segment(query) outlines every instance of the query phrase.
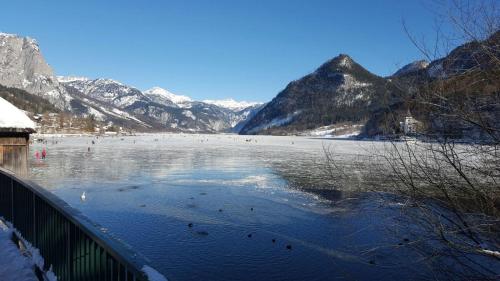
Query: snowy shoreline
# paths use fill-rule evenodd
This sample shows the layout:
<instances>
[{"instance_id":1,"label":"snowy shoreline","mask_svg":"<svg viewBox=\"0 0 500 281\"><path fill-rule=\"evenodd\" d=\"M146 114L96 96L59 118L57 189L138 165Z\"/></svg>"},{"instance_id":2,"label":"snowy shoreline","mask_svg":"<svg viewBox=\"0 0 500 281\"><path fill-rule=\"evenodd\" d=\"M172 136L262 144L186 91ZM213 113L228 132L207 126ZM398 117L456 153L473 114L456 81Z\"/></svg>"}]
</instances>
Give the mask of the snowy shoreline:
<instances>
[{"instance_id":1,"label":"snowy shoreline","mask_svg":"<svg viewBox=\"0 0 500 281\"><path fill-rule=\"evenodd\" d=\"M44 260L41 256L38 249L32 246L30 243L23 239L21 234L8 222L5 222L0 216L0 280L33 281L39 281L35 273L35 266L42 270L44 266ZM57 281L57 279L53 272L50 270L43 273L47 281ZM13 235L17 236L22 241L22 245L19 249L13 241Z\"/></svg>"},{"instance_id":2,"label":"snowy shoreline","mask_svg":"<svg viewBox=\"0 0 500 281\"><path fill-rule=\"evenodd\" d=\"M39 281L36 272L37 269L42 272L45 281L57 281L57 277L52 270L52 266L48 271L43 271L45 263L44 259L41 255L39 249L32 246L29 242L24 239L19 231L13 227L11 223L0 217L0 280L33 281ZM149 281L168 281L166 277L148 265L144 265L141 271L145 273ZM20 245L16 246L14 242L16 238L20 240Z\"/></svg>"}]
</instances>

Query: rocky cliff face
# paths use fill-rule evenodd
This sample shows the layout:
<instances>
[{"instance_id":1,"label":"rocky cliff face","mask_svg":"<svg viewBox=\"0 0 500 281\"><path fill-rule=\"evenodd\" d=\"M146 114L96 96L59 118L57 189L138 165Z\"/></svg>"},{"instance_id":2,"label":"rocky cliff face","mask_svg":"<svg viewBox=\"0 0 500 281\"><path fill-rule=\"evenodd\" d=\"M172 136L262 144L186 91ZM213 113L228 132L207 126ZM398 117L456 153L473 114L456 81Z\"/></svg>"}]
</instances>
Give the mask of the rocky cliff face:
<instances>
[{"instance_id":1,"label":"rocky cliff face","mask_svg":"<svg viewBox=\"0 0 500 281\"><path fill-rule=\"evenodd\" d=\"M69 111L78 116L84 117L92 115L98 120L107 123L111 122L118 125L139 130L158 130L204 132L211 132L230 131L239 123L245 120L248 115L244 108L232 109L213 104L194 101L188 97L173 94L161 88L156 88L143 92L135 88L110 79L90 79L82 77L56 77L53 71L44 58L37 43L34 39L10 34L0 33L0 85L24 90L49 102L60 110ZM36 100L32 98L28 102Z\"/></svg>"},{"instance_id":2,"label":"rocky cliff face","mask_svg":"<svg viewBox=\"0 0 500 281\"><path fill-rule=\"evenodd\" d=\"M0 84L9 87L13 87L25 90L28 92L47 99L57 107L61 109L68 108L71 98L62 86L57 81L51 68L46 62L41 53L37 42L33 39L26 37L21 37L10 34L0 33Z\"/></svg>"}]
</instances>

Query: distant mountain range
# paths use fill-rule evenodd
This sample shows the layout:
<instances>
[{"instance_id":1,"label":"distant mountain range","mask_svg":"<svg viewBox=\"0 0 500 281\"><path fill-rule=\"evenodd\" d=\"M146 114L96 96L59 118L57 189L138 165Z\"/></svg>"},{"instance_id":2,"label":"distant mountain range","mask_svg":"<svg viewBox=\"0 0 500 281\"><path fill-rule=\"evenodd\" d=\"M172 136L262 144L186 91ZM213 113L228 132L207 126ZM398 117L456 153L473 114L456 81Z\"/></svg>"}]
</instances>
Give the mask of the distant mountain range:
<instances>
[{"instance_id":1,"label":"distant mountain range","mask_svg":"<svg viewBox=\"0 0 500 281\"><path fill-rule=\"evenodd\" d=\"M419 103L417 93L423 89L429 90L441 83L466 83L477 68L486 69L492 74L490 79L467 89L477 92L499 94L499 69L490 70L483 49L485 45L491 51L500 53L499 31L483 42L471 42L457 48L447 56L431 62L420 60L406 65L388 77L380 77L368 71L346 54L339 55L320 66L316 71L290 83L270 103L238 102L232 99L196 101L187 96L177 95L159 87L143 91L111 79L91 79L83 77L55 77L51 68L45 61L35 40L10 34L0 33L0 86L0 94L28 109L65 111L80 116L92 115L99 121L142 131L206 132L234 132L242 134L272 134L285 135L324 131L351 134L350 127L357 130L365 137L397 133L400 122L409 111L425 124L426 130L435 132L442 131L446 124L458 129L452 133L460 135L467 130L466 125L449 120L444 120L429 108ZM486 102L485 111L490 112L489 117L500 121L499 110L491 101L494 95L481 96L481 101ZM451 97L458 100L465 95L462 91L456 90ZM33 101L44 106L32 106Z\"/></svg>"},{"instance_id":2,"label":"distant mountain range","mask_svg":"<svg viewBox=\"0 0 500 281\"><path fill-rule=\"evenodd\" d=\"M56 77L51 68L46 62L41 53L37 42L33 39L10 34L0 33L0 84L6 87L22 89L29 93L48 101L61 111L67 111L80 116L92 115L99 121L113 124L142 131L171 131L212 133L217 132L233 132L235 128L240 128L254 112L260 109L262 103L239 102L232 100L218 100L196 101L186 96L176 95L164 89L157 87L143 92L138 89L111 79L91 79L83 77Z\"/></svg>"}]
</instances>

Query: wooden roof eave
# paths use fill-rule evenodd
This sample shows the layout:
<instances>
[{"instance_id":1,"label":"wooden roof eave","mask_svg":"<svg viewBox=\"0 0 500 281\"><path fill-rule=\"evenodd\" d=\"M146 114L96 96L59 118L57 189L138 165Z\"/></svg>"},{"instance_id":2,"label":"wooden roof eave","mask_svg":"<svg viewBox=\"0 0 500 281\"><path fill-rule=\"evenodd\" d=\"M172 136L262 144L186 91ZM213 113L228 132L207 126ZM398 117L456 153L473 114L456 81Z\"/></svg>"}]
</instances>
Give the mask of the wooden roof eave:
<instances>
[{"instance_id":1,"label":"wooden roof eave","mask_svg":"<svg viewBox=\"0 0 500 281\"><path fill-rule=\"evenodd\" d=\"M12 127L8 128L2 127L0 129L0 133L25 133L29 134L37 132L36 131L36 130L32 128L14 128Z\"/></svg>"}]
</instances>

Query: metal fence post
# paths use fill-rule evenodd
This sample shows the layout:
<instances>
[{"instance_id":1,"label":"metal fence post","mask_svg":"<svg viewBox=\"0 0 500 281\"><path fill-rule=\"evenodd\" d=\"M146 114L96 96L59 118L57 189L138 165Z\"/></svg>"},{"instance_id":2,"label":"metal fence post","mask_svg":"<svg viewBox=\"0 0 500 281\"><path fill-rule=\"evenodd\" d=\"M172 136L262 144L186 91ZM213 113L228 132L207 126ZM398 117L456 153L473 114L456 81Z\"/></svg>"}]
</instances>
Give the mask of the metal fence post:
<instances>
[{"instance_id":1,"label":"metal fence post","mask_svg":"<svg viewBox=\"0 0 500 281\"><path fill-rule=\"evenodd\" d=\"M37 243L36 226L36 212L35 197L36 197L34 193L32 193L33 207L33 244L36 248L38 246Z\"/></svg>"},{"instance_id":2,"label":"metal fence post","mask_svg":"<svg viewBox=\"0 0 500 281\"><path fill-rule=\"evenodd\" d=\"M14 179L10 178L11 186L11 213L12 225L14 225L14 195L13 180Z\"/></svg>"},{"instance_id":3,"label":"metal fence post","mask_svg":"<svg viewBox=\"0 0 500 281\"><path fill-rule=\"evenodd\" d=\"M66 226L67 238L66 248L67 252L67 260L66 271L67 275L66 275L70 281L72 280L72 266L71 253L70 246L71 248L70 229L70 225L69 223L65 223Z\"/></svg>"}]
</instances>

